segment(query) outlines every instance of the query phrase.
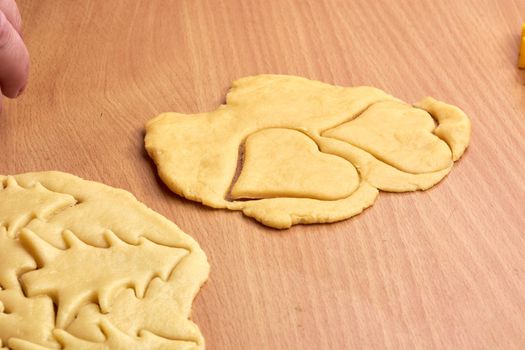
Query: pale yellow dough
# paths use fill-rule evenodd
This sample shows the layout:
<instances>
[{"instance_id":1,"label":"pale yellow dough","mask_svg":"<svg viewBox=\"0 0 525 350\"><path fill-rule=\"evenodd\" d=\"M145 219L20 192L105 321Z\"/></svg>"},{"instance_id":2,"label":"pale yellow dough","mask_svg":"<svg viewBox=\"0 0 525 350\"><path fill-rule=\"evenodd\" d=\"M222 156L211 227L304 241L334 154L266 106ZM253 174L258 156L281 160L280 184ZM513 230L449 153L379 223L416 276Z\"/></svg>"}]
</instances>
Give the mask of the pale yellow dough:
<instances>
[{"instance_id":1,"label":"pale yellow dough","mask_svg":"<svg viewBox=\"0 0 525 350\"><path fill-rule=\"evenodd\" d=\"M175 113L165 113L150 121L146 127L145 147L157 165L159 176L177 194L215 208L238 210L266 225L277 228L287 228L294 224L333 222L351 217L373 204L380 190L396 192L423 190L432 187L449 173L454 162L461 157L470 140L471 127L469 118L458 108L427 97L413 106L405 103L373 87L340 87L298 77L278 75L261 75L241 79L234 82L225 103L213 112L190 115Z\"/></svg>"},{"instance_id":2,"label":"pale yellow dough","mask_svg":"<svg viewBox=\"0 0 525 350\"><path fill-rule=\"evenodd\" d=\"M197 243L174 224L137 201L130 193L60 172L43 172L0 177L0 345L13 350L72 349L163 349L186 350L204 349L204 340L197 326L188 319L193 299L208 275L209 266L205 255Z\"/></svg>"}]
</instances>

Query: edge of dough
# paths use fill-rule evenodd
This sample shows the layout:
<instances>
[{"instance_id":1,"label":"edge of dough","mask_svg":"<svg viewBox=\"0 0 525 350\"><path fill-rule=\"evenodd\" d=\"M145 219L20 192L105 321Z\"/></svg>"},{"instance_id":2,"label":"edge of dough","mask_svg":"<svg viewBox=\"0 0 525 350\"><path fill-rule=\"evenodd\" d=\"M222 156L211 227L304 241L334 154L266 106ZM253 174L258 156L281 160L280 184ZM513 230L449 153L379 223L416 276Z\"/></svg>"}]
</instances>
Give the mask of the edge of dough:
<instances>
[{"instance_id":1,"label":"edge of dough","mask_svg":"<svg viewBox=\"0 0 525 350\"><path fill-rule=\"evenodd\" d=\"M439 124L434 131L434 134L441 138L448 144L452 151L454 161L458 160L463 155L469 144L471 137L471 121L461 109L455 106L437 100L431 97L426 97L414 104L414 107L422 109L428 112L432 117L436 119Z\"/></svg>"}]
</instances>

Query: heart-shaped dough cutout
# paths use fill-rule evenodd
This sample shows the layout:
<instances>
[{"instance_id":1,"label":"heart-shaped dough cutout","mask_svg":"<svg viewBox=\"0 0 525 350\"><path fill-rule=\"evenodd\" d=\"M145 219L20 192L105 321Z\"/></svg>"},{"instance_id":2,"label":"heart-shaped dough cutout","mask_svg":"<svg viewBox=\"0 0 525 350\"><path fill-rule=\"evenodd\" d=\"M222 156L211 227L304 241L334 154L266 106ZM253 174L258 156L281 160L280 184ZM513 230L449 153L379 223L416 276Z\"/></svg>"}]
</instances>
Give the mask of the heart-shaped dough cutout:
<instances>
[{"instance_id":1,"label":"heart-shaped dough cutout","mask_svg":"<svg viewBox=\"0 0 525 350\"><path fill-rule=\"evenodd\" d=\"M307 198L326 200L335 200L350 196L359 187L359 176L354 166L346 160L337 156L320 152L316 142L305 134L297 130L276 128L262 130L251 135L246 140L244 150L244 160L241 173L231 190L231 199L254 199L284 197Z\"/></svg>"},{"instance_id":2,"label":"heart-shaped dough cutout","mask_svg":"<svg viewBox=\"0 0 525 350\"><path fill-rule=\"evenodd\" d=\"M449 146L441 139L433 134L435 127L434 120L428 112L397 101L385 101L373 105L355 119L323 133L323 136L334 138L347 142L370 153L382 161L403 171L414 174L434 172L448 168L452 163L452 154Z\"/></svg>"}]
</instances>

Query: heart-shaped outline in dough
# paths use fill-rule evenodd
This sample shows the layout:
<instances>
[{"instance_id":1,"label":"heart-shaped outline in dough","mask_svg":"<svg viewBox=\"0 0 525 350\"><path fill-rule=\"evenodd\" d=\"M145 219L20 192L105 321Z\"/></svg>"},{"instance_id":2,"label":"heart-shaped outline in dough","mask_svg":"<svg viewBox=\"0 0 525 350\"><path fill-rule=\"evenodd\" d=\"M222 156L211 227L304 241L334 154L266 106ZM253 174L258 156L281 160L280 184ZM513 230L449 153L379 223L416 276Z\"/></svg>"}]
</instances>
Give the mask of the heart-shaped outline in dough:
<instances>
[{"instance_id":1,"label":"heart-shaped outline in dough","mask_svg":"<svg viewBox=\"0 0 525 350\"><path fill-rule=\"evenodd\" d=\"M360 148L371 154L376 158L404 172L415 174L436 172L450 167L453 164L451 150L445 142L433 133L436 126L433 118L428 112L397 101L386 101L373 104L358 116L350 121L323 132L323 136L340 140Z\"/></svg>"},{"instance_id":2,"label":"heart-shaped outline in dough","mask_svg":"<svg viewBox=\"0 0 525 350\"><path fill-rule=\"evenodd\" d=\"M280 128L272 128L262 130L248 136L244 145L244 159L240 175L233 185L230 194L231 199L255 199L284 197L301 198L314 198L324 200L336 200L350 196L359 186L359 175L354 166L344 158L321 152L316 142L302 132L296 130ZM322 183L325 185L320 187L318 183Z\"/></svg>"}]
</instances>

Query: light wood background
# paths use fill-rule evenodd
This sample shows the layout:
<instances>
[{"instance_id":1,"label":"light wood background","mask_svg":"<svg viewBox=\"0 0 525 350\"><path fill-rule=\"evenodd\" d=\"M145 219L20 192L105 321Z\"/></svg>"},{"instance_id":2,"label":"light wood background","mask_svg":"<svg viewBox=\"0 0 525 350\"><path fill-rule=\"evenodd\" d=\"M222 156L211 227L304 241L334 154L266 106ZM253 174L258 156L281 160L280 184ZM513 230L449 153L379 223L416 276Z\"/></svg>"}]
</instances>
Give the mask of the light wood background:
<instances>
[{"instance_id":1,"label":"light wood background","mask_svg":"<svg viewBox=\"0 0 525 350\"><path fill-rule=\"evenodd\" d=\"M200 326L211 349L525 349L525 73L516 69L521 21L525 19L525 2L521 0L252 0L83 0L19 0L32 62L30 85L21 99L5 102L0 122L0 174L57 169L128 190L149 206L168 217L200 242L213 266L210 279L194 302L193 318ZM163 111L196 112L212 110L222 102L232 79L260 73L294 74L341 85L373 85L411 102L427 95L461 106L474 121L472 145L445 181L426 193L382 194L374 206L358 217L332 225L299 226L283 232L269 229L237 213L213 210L174 196L157 180L154 168L143 150L144 123Z\"/></svg>"}]
</instances>

